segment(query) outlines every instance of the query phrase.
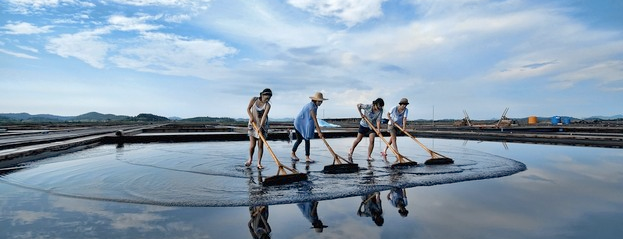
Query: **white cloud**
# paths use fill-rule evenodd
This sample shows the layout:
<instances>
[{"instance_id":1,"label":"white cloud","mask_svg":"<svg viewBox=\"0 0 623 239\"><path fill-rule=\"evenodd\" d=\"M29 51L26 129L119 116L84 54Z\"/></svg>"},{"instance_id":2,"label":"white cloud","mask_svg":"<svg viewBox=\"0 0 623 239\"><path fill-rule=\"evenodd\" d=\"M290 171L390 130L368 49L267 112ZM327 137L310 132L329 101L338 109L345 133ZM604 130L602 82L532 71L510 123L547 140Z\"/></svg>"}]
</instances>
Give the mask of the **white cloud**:
<instances>
[{"instance_id":1,"label":"white cloud","mask_svg":"<svg viewBox=\"0 0 623 239\"><path fill-rule=\"evenodd\" d=\"M39 52L38 49L32 47L24 46L15 46L21 49L35 53L38 53Z\"/></svg>"},{"instance_id":2,"label":"white cloud","mask_svg":"<svg viewBox=\"0 0 623 239\"><path fill-rule=\"evenodd\" d=\"M211 1L209 0L113 0L111 1L120 4L122 4L138 6L194 6L197 4L207 4Z\"/></svg>"},{"instance_id":3,"label":"white cloud","mask_svg":"<svg viewBox=\"0 0 623 239\"><path fill-rule=\"evenodd\" d=\"M8 10L24 14L31 14L34 12L45 12L47 9L65 6L74 6L91 7L96 6L92 3L87 1L71 0L8 0L9 6Z\"/></svg>"},{"instance_id":4,"label":"white cloud","mask_svg":"<svg viewBox=\"0 0 623 239\"><path fill-rule=\"evenodd\" d=\"M2 27L2 29L8 30L4 32L5 34L14 35L25 35L36 34L47 33L51 31L52 26L48 26L38 27L29 23L23 22L18 22L14 23L9 23Z\"/></svg>"},{"instance_id":5,"label":"white cloud","mask_svg":"<svg viewBox=\"0 0 623 239\"><path fill-rule=\"evenodd\" d=\"M335 17L341 22L350 27L373 18L381 17L383 14L381 7L382 3L387 0L288 0L288 3L298 8L305 10L322 17Z\"/></svg>"},{"instance_id":6,"label":"white cloud","mask_svg":"<svg viewBox=\"0 0 623 239\"><path fill-rule=\"evenodd\" d=\"M56 217L53 213L43 212L29 211L19 210L21 211L16 211L14 215L11 217L13 222L13 224L20 224L18 225L30 224L34 223L36 221L43 219L56 219Z\"/></svg>"},{"instance_id":7,"label":"white cloud","mask_svg":"<svg viewBox=\"0 0 623 239\"><path fill-rule=\"evenodd\" d=\"M141 71L152 72L158 72L163 74L178 75L190 75L205 78L209 76L203 75L207 70L219 65L219 59L236 53L237 49L227 46L219 41L212 40L190 39L171 34L157 33L144 33L140 39L133 43L137 45L125 46L119 50L119 54L110 57L110 60L119 67L124 68L129 68Z\"/></svg>"},{"instance_id":8,"label":"white cloud","mask_svg":"<svg viewBox=\"0 0 623 239\"><path fill-rule=\"evenodd\" d=\"M63 34L58 37L51 39L45 48L50 52L63 57L74 57L85 62L90 65L96 68L105 68L105 59L108 52L112 46L102 40L101 36L102 32L98 30L94 31L82 32L74 34Z\"/></svg>"},{"instance_id":9,"label":"white cloud","mask_svg":"<svg viewBox=\"0 0 623 239\"><path fill-rule=\"evenodd\" d=\"M609 86L611 84L617 84L623 85L623 61L617 60L610 60L612 61L600 62L594 65L591 65L563 73L555 77L554 83L558 88L567 89L582 81L597 80L601 85L605 85L604 90L611 90ZM616 90L620 90L620 88Z\"/></svg>"},{"instance_id":10,"label":"white cloud","mask_svg":"<svg viewBox=\"0 0 623 239\"><path fill-rule=\"evenodd\" d=\"M21 58L30 59L38 59L38 57L32 56L27 54L14 52L2 49L0 49L0 53L2 53L10 55Z\"/></svg>"},{"instance_id":11,"label":"white cloud","mask_svg":"<svg viewBox=\"0 0 623 239\"><path fill-rule=\"evenodd\" d=\"M119 15L114 15L108 18L108 22L113 28L122 31L149 31L156 30L162 27L162 26L147 24L144 22L151 20L155 20L161 17L159 16L154 16L144 15L137 17L127 17Z\"/></svg>"}]
</instances>

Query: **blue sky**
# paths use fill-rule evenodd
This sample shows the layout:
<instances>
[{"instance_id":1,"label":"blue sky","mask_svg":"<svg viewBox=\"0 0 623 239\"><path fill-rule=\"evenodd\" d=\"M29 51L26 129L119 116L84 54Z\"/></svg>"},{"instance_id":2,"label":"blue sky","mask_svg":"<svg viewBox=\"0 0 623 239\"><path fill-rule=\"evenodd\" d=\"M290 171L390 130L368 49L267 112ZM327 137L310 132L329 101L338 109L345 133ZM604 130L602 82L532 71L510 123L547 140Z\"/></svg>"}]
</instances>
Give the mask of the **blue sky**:
<instances>
[{"instance_id":1,"label":"blue sky","mask_svg":"<svg viewBox=\"0 0 623 239\"><path fill-rule=\"evenodd\" d=\"M508 117L565 115L579 117L623 114L623 13L623 1L606 0L586 1L459 0L451 1L427 0L291 0L287 1L219 0L107 0L91 1L69 0L2 0L0 6L0 113L13 113L50 114L73 116L93 111L132 116L146 112L169 117L246 117L246 107L250 99L267 87L273 90L271 118L294 117L315 91L322 91L328 99L319 110L320 118L357 117L356 103L370 103L379 96L385 100L388 109L404 97L409 98L410 119L462 118L465 109L473 120L497 118L509 106Z\"/></svg>"}]
</instances>

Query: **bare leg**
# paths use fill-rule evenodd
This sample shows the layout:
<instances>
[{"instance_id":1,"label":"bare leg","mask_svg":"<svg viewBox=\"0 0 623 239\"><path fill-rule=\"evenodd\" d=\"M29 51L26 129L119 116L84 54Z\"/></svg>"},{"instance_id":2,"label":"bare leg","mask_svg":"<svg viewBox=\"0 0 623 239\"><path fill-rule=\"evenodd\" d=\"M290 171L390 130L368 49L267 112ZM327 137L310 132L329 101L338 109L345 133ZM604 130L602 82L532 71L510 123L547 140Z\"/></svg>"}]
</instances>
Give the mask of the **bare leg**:
<instances>
[{"instance_id":1,"label":"bare leg","mask_svg":"<svg viewBox=\"0 0 623 239\"><path fill-rule=\"evenodd\" d=\"M355 149L362 139L363 138L363 134L359 133L358 134L356 139L353 143L350 149L349 150L348 156L351 160L352 162L352 155Z\"/></svg>"},{"instance_id":2,"label":"bare leg","mask_svg":"<svg viewBox=\"0 0 623 239\"><path fill-rule=\"evenodd\" d=\"M368 155L368 160L372 161L372 155L371 157L374 147L374 139L376 134L375 133L371 133L369 134L369 138Z\"/></svg>"},{"instance_id":3,"label":"bare leg","mask_svg":"<svg viewBox=\"0 0 623 239\"><path fill-rule=\"evenodd\" d=\"M256 140L253 136L249 136L250 141L249 152L249 159L245 162L245 166L247 166L247 167L251 165L253 160L253 155L255 150Z\"/></svg>"},{"instance_id":4,"label":"bare leg","mask_svg":"<svg viewBox=\"0 0 623 239\"><path fill-rule=\"evenodd\" d=\"M397 145L397 141L396 134L392 133L391 136L390 145L392 145L395 150L396 153L398 153L397 158L397 162L398 162L402 161L402 157L399 152L398 149ZM392 143L393 141L393 145Z\"/></svg>"},{"instance_id":5,"label":"bare leg","mask_svg":"<svg viewBox=\"0 0 623 239\"><path fill-rule=\"evenodd\" d=\"M263 141L259 140L257 141L258 147L258 162L257 167L258 169L262 169L263 167L261 164L261 162L263 154Z\"/></svg>"}]
</instances>

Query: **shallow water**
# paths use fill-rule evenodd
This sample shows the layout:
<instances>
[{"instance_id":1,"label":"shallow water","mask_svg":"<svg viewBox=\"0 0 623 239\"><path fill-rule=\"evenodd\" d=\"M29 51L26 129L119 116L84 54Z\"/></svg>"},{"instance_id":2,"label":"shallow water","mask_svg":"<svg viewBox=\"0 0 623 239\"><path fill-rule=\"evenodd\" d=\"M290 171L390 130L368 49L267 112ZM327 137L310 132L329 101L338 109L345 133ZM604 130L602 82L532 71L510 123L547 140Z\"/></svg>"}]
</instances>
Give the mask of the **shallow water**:
<instances>
[{"instance_id":1,"label":"shallow water","mask_svg":"<svg viewBox=\"0 0 623 239\"><path fill-rule=\"evenodd\" d=\"M418 166L413 168L393 170L380 157L368 164L365 153L367 146L365 140L359 145L354 158L361 169L360 173L340 175L325 175L320 170L333 159L320 140L312 140L312 156L317 162L306 167L305 163L295 163L296 169L309 174L309 181L276 187L261 187L258 178L275 175L277 167L265 149L263 163L266 168L260 171L242 166L248 154L248 142L216 142L202 143L106 145L36 162L23 169L5 173L0 179L2 238L56 237L61 238L250 238L251 234L247 224L250 220L249 205L268 205L272 238L320 237L327 238L503 238L613 238L623 232L618 226L623 222L623 166L621 149L592 148L523 144L484 143L434 139L420 139L430 148L455 160L455 165L435 166ZM364 199L359 195L380 192L383 222L380 226L366 215L356 213ZM318 234L296 204L318 200L318 216L327 227ZM402 217L386 197L392 187L404 187L408 200L406 217ZM399 138L399 146L403 154L420 163L431 157L408 138ZM289 152L291 145L283 141L269 141L270 145L281 161L290 167ZM353 138L329 139L336 153L344 156ZM380 145L377 139L374 155L378 155ZM305 153L302 146L298 153L300 158Z\"/></svg>"}]
</instances>

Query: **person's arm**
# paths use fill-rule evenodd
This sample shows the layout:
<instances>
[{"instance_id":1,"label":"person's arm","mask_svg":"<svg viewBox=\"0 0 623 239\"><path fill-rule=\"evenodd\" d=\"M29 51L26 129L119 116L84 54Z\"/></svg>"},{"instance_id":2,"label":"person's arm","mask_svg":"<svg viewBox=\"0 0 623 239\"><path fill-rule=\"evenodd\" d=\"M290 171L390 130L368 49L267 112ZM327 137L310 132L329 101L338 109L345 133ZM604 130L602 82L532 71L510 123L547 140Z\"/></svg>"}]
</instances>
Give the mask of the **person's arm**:
<instances>
[{"instance_id":1,"label":"person's arm","mask_svg":"<svg viewBox=\"0 0 623 239\"><path fill-rule=\"evenodd\" d=\"M387 116L389 120L391 125L393 125L397 122L394 122L391 115L391 111L389 112L387 112Z\"/></svg>"},{"instance_id":2,"label":"person's arm","mask_svg":"<svg viewBox=\"0 0 623 239\"><path fill-rule=\"evenodd\" d=\"M407 123L408 113L408 109L405 108L405 113L403 117L403 129L405 129L406 131Z\"/></svg>"},{"instance_id":3,"label":"person's arm","mask_svg":"<svg viewBox=\"0 0 623 239\"><path fill-rule=\"evenodd\" d=\"M361 210L364 205L367 201L368 200L364 201L360 204L360 205L358 209L357 214L359 216L361 216L363 212L361 211L363 210Z\"/></svg>"},{"instance_id":4,"label":"person's arm","mask_svg":"<svg viewBox=\"0 0 623 239\"><path fill-rule=\"evenodd\" d=\"M264 112L260 121L261 121L260 123L260 127L263 127L265 124L267 120L268 114L270 110L271 106L269 103L266 103L266 107Z\"/></svg>"},{"instance_id":5,"label":"person's arm","mask_svg":"<svg viewBox=\"0 0 623 239\"><path fill-rule=\"evenodd\" d=\"M322 138L323 136L323 135L320 128L319 123L318 123L316 114L312 108L310 111L310 114L314 122L315 126L317 130L318 136Z\"/></svg>"},{"instance_id":6,"label":"person's arm","mask_svg":"<svg viewBox=\"0 0 623 239\"><path fill-rule=\"evenodd\" d=\"M380 132L381 127L380 129L381 126L382 112L381 113L377 119L376 124L377 125L376 127Z\"/></svg>"},{"instance_id":7,"label":"person's arm","mask_svg":"<svg viewBox=\"0 0 623 239\"><path fill-rule=\"evenodd\" d=\"M247 110L248 115L250 120L250 122L254 122L255 120L252 113L251 109L253 106L255 101L255 97L252 97L248 105Z\"/></svg>"}]
</instances>

